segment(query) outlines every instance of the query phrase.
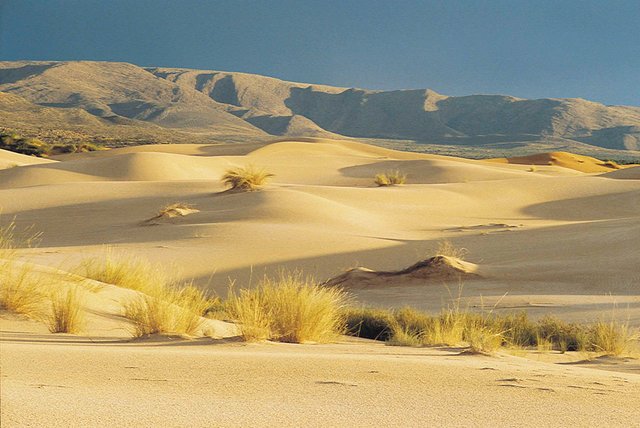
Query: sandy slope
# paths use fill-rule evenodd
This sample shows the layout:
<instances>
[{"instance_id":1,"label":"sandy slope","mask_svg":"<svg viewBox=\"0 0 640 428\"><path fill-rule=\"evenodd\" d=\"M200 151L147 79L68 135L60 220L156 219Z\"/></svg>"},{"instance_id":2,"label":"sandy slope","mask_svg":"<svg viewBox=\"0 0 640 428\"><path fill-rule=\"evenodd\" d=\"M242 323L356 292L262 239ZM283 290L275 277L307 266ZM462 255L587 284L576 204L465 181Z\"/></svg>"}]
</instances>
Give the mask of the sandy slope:
<instances>
[{"instance_id":1,"label":"sandy slope","mask_svg":"<svg viewBox=\"0 0 640 428\"><path fill-rule=\"evenodd\" d=\"M356 265L383 272L402 269L433 253L442 238L468 250L467 260L476 266L480 277L467 280L461 293L466 304L476 308L495 305L498 311L526 310L535 316L551 313L570 320L591 321L612 315L640 326L640 184L635 167L607 173L586 173L559 165L541 165L532 173L529 164L510 164L398 152L348 141L310 140L232 146L212 145L156 145L61 156L53 160L0 170L0 206L4 218L16 216L19 228L29 226L43 232L41 245L22 253L44 269L72 269L82 258L103 255L106 246L149 258L223 295L231 278L241 287L278 268L300 268L324 281ZM2 408L3 425L66 426L71 418L80 425L130 425L134 414L138 425L196 426L297 425L345 425L367 426L376 422L394 426L453 425L513 425L543 425L633 425L640 415L640 379L633 363L627 374L604 372L593 368L621 369L621 362L576 367L504 356L494 358L458 356L451 350L416 350L358 343L315 346L212 344L210 339L190 342L126 342L128 325L118 314L128 291L109 286L89 295L90 322L84 337L49 335L44 325L1 314ZM413 280L352 287L353 298L365 305L398 306L408 304L436 311L457 293L458 282ZM249 164L264 167L277 175L262 192L227 193L219 178L227 167ZM199 211L157 226L142 225L164 205L178 201L193 204ZM408 185L377 189L371 180L375 173L398 169L408 174ZM214 325L218 337L232 336L231 326ZM0 162L15 162L15 155L0 151Z\"/></svg>"}]
</instances>

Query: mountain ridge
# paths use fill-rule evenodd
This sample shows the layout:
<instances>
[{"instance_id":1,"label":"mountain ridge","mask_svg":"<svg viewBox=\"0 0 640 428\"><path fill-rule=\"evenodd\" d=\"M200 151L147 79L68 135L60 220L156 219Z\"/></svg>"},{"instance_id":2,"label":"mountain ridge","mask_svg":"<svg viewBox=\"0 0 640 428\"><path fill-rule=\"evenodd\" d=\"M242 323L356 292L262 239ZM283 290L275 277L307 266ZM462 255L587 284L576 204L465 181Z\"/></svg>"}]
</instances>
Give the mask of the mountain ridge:
<instances>
[{"instance_id":1,"label":"mountain ridge","mask_svg":"<svg viewBox=\"0 0 640 428\"><path fill-rule=\"evenodd\" d=\"M495 146L507 149L543 144L560 149L572 146L619 151L633 155L640 150L640 106L608 106L579 98L555 98L527 99L504 95L447 96L430 89L372 90L293 82L247 73L160 67L140 67L129 63L78 61L0 61L0 91L42 108L83 110L101 121L100 131L115 144L125 135L123 143L164 142L174 133L176 142L207 142L264 141L274 137L322 137L384 140L390 148L396 140L416 145L442 145L487 149ZM12 118L10 109L0 100L0 126L19 130L34 127L45 133L47 126L38 120L37 114L23 114L20 121ZM55 125L62 130L76 131L77 125L60 120ZM91 125L82 131L90 134Z\"/></svg>"}]
</instances>

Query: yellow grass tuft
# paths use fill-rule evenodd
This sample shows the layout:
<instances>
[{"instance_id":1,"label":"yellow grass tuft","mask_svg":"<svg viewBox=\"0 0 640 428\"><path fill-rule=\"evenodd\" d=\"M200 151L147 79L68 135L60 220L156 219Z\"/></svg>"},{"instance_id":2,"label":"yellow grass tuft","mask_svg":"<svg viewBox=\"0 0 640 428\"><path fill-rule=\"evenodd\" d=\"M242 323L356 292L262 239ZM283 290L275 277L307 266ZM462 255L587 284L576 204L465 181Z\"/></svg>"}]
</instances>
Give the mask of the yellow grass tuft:
<instances>
[{"instance_id":1,"label":"yellow grass tuft","mask_svg":"<svg viewBox=\"0 0 640 428\"><path fill-rule=\"evenodd\" d=\"M245 167L238 167L227 170L222 177L222 181L233 190L254 191L265 185L266 183L274 174L269 173L252 165L248 165Z\"/></svg>"},{"instance_id":2,"label":"yellow grass tuft","mask_svg":"<svg viewBox=\"0 0 640 428\"><path fill-rule=\"evenodd\" d=\"M289 273L283 272L275 279L265 277L258 287L252 290L241 290L238 294L230 290L228 302L228 310L231 316L237 320L243 338L248 341L269 339L284 342L298 343L307 342L329 342L345 332L346 326L342 310L347 302L347 294L338 288L325 288L314 284L311 278L305 278L299 272Z\"/></svg>"},{"instance_id":3,"label":"yellow grass tuft","mask_svg":"<svg viewBox=\"0 0 640 428\"><path fill-rule=\"evenodd\" d=\"M210 301L202 291L191 285L180 287L170 284L158 283L153 289L147 288L144 294L139 295L124 305L125 312L124 316L132 322L133 328L132 333L134 337L141 337L153 334L174 334L195 335L204 322L203 315L210 305Z\"/></svg>"},{"instance_id":4,"label":"yellow grass tuft","mask_svg":"<svg viewBox=\"0 0 640 428\"><path fill-rule=\"evenodd\" d=\"M28 264L19 265L18 260L17 248L35 245L41 234L33 233L29 227L23 231L17 231L15 220L5 225L0 224L0 308L10 311L23 314L35 318L39 316L46 298L40 287L32 265Z\"/></svg>"},{"instance_id":5,"label":"yellow grass tuft","mask_svg":"<svg viewBox=\"0 0 640 428\"><path fill-rule=\"evenodd\" d=\"M375 184L380 187L397 185L406 184L406 174L401 173L398 169L395 171L389 171L385 173L380 173L375 175L374 180Z\"/></svg>"},{"instance_id":6,"label":"yellow grass tuft","mask_svg":"<svg viewBox=\"0 0 640 428\"><path fill-rule=\"evenodd\" d=\"M37 318L41 312L47 297L42 291L37 277L34 274L33 267L27 264L18 267L11 261L5 261L0 262L0 308L32 317Z\"/></svg>"},{"instance_id":7,"label":"yellow grass tuft","mask_svg":"<svg viewBox=\"0 0 640 428\"><path fill-rule=\"evenodd\" d=\"M501 332L497 332L488 327L475 325L471 327L468 326L465 332L465 338L471 353L486 354L493 354L496 350L500 348L503 342L503 335Z\"/></svg>"},{"instance_id":8,"label":"yellow grass tuft","mask_svg":"<svg viewBox=\"0 0 640 428\"><path fill-rule=\"evenodd\" d=\"M606 355L617 356L625 355L633 353L638 350L633 345L637 345L638 337L631 330L627 324L612 320L607 322L600 321L592 326L590 338L592 347L594 351L602 353Z\"/></svg>"},{"instance_id":9,"label":"yellow grass tuft","mask_svg":"<svg viewBox=\"0 0 640 428\"><path fill-rule=\"evenodd\" d=\"M80 332L84 325L85 318L82 308L82 300L79 294L77 287L70 287L65 290L59 290L51 295L51 311L47 319L50 332L55 333L70 333L74 334Z\"/></svg>"},{"instance_id":10,"label":"yellow grass tuft","mask_svg":"<svg viewBox=\"0 0 640 428\"><path fill-rule=\"evenodd\" d=\"M109 249L103 257L97 257L83 260L75 270L78 274L87 278L125 288L141 291L153 289L157 284L167 282L168 279L163 270L158 266L153 265L143 259L127 253L115 253Z\"/></svg>"}]
</instances>

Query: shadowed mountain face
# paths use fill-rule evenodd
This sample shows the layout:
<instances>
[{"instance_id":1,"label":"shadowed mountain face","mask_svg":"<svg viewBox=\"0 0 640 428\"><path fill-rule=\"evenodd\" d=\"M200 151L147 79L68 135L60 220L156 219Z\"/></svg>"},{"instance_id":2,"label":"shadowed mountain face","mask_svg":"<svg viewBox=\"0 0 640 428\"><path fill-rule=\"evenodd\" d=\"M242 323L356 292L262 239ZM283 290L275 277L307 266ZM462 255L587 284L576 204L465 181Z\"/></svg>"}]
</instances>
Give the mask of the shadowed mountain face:
<instances>
[{"instance_id":1,"label":"shadowed mountain face","mask_svg":"<svg viewBox=\"0 0 640 428\"><path fill-rule=\"evenodd\" d=\"M412 141L421 143L489 147L497 145L524 144L539 142L597 148L631 151L640 150L640 107L607 106L579 99L549 99L529 100L497 95L478 95L450 97L428 90L374 91L295 83L252 74L161 68L144 68L124 63L94 62L0 62L0 91L11 95L0 97L0 126L9 129L28 129L37 125L41 129L53 126L39 117L45 113L56 118L55 129L91 134L113 135L112 140L161 142L262 140L274 136L346 137ZM23 110L17 119L15 108L19 104ZM65 121L66 115L81 119Z\"/></svg>"}]
</instances>

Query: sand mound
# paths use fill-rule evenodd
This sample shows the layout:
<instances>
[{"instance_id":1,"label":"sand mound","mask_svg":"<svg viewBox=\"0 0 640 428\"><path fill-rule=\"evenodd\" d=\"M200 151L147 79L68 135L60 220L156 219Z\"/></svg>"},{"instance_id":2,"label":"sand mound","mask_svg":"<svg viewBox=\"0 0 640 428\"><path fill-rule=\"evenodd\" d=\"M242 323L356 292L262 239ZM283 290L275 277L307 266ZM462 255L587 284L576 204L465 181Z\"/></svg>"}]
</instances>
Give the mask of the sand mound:
<instances>
[{"instance_id":1,"label":"sand mound","mask_svg":"<svg viewBox=\"0 0 640 428\"><path fill-rule=\"evenodd\" d=\"M427 282L434 281L442 281L463 279L468 280L480 277L477 265L453 257L443 256L434 256L418 262L404 269L397 271L375 271L361 267L348 270L342 274L328 280L322 285L331 286L340 286L350 288L363 288L379 286L392 286L401 283L412 282L418 280Z\"/></svg>"},{"instance_id":2,"label":"sand mound","mask_svg":"<svg viewBox=\"0 0 640 428\"><path fill-rule=\"evenodd\" d=\"M514 164L533 165L553 165L571 169L586 173L609 172L620 168L615 163L607 162L592 157L563 152L551 152L519 157L490 159L495 162Z\"/></svg>"},{"instance_id":3,"label":"sand mound","mask_svg":"<svg viewBox=\"0 0 640 428\"><path fill-rule=\"evenodd\" d=\"M632 166L627 168L613 171L601 175L604 177L619 179L623 179L640 180L640 166Z\"/></svg>"}]
</instances>

